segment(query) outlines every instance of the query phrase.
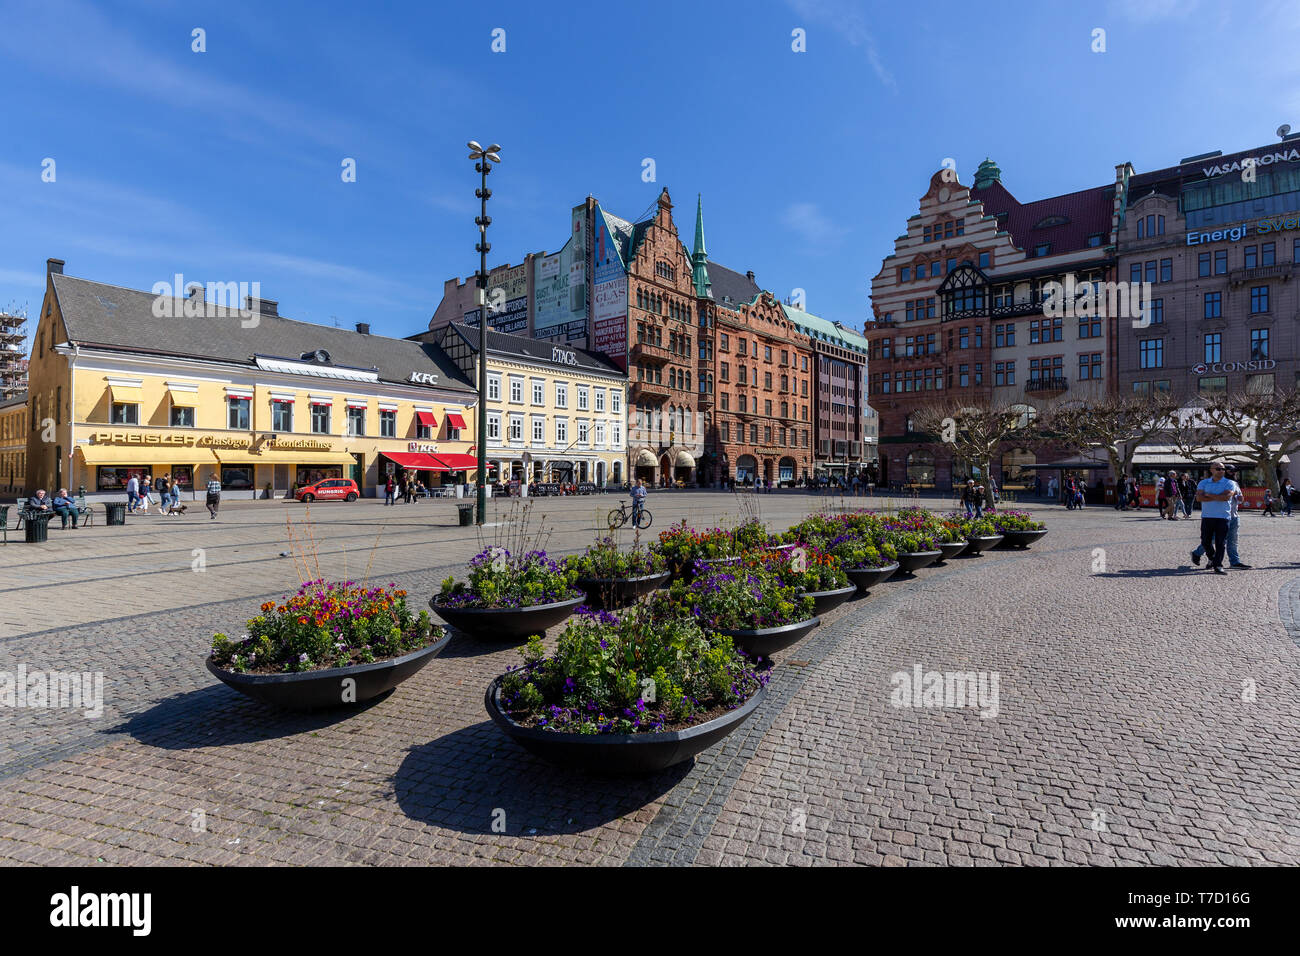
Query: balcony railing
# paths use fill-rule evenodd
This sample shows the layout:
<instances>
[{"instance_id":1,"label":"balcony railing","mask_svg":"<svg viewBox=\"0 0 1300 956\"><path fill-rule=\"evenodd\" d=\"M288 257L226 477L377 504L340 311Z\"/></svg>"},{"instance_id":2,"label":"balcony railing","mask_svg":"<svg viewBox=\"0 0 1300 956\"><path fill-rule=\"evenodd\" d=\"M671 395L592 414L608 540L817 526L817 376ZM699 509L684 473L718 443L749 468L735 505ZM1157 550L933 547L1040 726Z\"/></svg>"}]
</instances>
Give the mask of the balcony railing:
<instances>
[{"instance_id":1,"label":"balcony railing","mask_svg":"<svg viewBox=\"0 0 1300 956\"><path fill-rule=\"evenodd\" d=\"M1281 277L1284 281L1290 278L1293 268L1293 263L1284 262L1271 265L1239 269L1231 271L1228 277L1230 286L1236 286L1255 280Z\"/></svg>"},{"instance_id":2,"label":"balcony railing","mask_svg":"<svg viewBox=\"0 0 1300 956\"><path fill-rule=\"evenodd\" d=\"M667 401L672 393L669 386L658 383L639 381L633 383L631 391L634 404L643 400L658 402Z\"/></svg>"},{"instance_id":3,"label":"balcony railing","mask_svg":"<svg viewBox=\"0 0 1300 956\"><path fill-rule=\"evenodd\" d=\"M1041 377L1039 378L1031 378L1026 381L1025 392L1064 391L1068 388L1068 380L1064 377Z\"/></svg>"},{"instance_id":4,"label":"balcony railing","mask_svg":"<svg viewBox=\"0 0 1300 956\"><path fill-rule=\"evenodd\" d=\"M631 351L631 357L633 361L646 360L661 364L672 361L673 355L667 348L647 342L638 342L633 344Z\"/></svg>"},{"instance_id":5,"label":"balcony railing","mask_svg":"<svg viewBox=\"0 0 1300 956\"><path fill-rule=\"evenodd\" d=\"M992 318L999 318L1029 315L1041 313L1043 304L1041 300L1031 300L1027 301L1015 302L1007 305L995 305L990 308L988 315Z\"/></svg>"}]
</instances>

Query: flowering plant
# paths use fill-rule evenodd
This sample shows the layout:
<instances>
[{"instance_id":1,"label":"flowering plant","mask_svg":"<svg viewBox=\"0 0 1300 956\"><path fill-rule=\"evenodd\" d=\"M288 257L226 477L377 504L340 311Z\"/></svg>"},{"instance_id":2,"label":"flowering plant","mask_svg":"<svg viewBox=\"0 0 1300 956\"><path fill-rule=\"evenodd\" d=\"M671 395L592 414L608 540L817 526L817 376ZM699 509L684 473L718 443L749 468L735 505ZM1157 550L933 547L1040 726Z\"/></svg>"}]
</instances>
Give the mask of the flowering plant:
<instances>
[{"instance_id":1,"label":"flowering plant","mask_svg":"<svg viewBox=\"0 0 1300 956\"><path fill-rule=\"evenodd\" d=\"M1008 531L1020 531L1041 530L1046 527L1044 522L1032 520L1028 513L1019 511L999 511L990 516L992 524L996 530L995 533L1004 533Z\"/></svg>"},{"instance_id":2,"label":"flowering plant","mask_svg":"<svg viewBox=\"0 0 1300 956\"><path fill-rule=\"evenodd\" d=\"M211 657L214 664L229 671L263 673L299 672L347 666L400 656L426 646L442 637L442 628L432 624L426 610L413 615L406 603L407 591L365 586L352 581L328 583L320 580L304 582L295 593L280 603L269 601L260 606L261 614L248 621L248 639L236 642L221 632L213 636Z\"/></svg>"},{"instance_id":3,"label":"flowering plant","mask_svg":"<svg viewBox=\"0 0 1300 956\"><path fill-rule=\"evenodd\" d=\"M833 590L848 586L848 579L842 568L840 558L821 550L810 547L798 547L794 549L749 556L745 563L746 567L759 570L763 574L769 575L783 586L789 586L809 592L816 592Z\"/></svg>"},{"instance_id":4,"label":"flowering plant","mask_svg":"<svg viewBox=\"0 0 1300 956\"><path fill-rule=\"evenodd\" d=\"M669 562L680 567L689 567L695 560L731 557L740 553L731 533L721 528L716 528L701 532L687 527L684 521L660 533L658 544L653 547Z\"/></svg>"},{"instance_id":5,"label":"flowering plant","mask_svg":"<svg viewBox=\"0 0 1300 956\"><path fill-rule=\"evenodd\" d=\"M772 575L751 567L734 570L724 570L697 578L685 590L683 603L693 618L703 626L715 630L764 629L807 621L814 616L814 600L790 585L784 585ZM668 592L665 600L670 601L682 597L680 583Z\"/></svg>"},{"instance_id":6,"label":"flowering plant","mask_svg":"<svg viewBox=\"0 0 1300 956\"><path fill-rule=\"evenodd\" d=\"M999 533L993 521L989 518L985 517L980 519L968 521L967 537L990 537L995 536Z\"/></svg>"},{"instance_id":7,"label":"flowering plant","mask_svg":"<svg viewBox=\"0 0 1300 956\"><path fill-rule=\"evenodd\" d=\"M890 541L882 541L879 546L855 537L846 537L833 545L831 553L840 560L842 568L869 569L885 567L895 563L897 559L897 553Z\"/></svg>"},{"instance_id":8,"label":"flowering plant","mask_svg":"<svg viewBox=\"0 0 1300 956\"><path fill-rule=\"evenodd\" d=\"M658 618L643 604L618 615L582 607L559 637L555 653L547 658L541 637L533 637L521 651L525 665L509 670L501 681L502 708L515 721L525 726L581 734L626 734L681 729L741 705L766 684L769 675L736 651L729 637L705 633L695 621L681 617Z\"/></svg>"},{"instance_id":9,"label":"flowering plant","mask_svg":"<svg viewBox=\"0 0 1300 956\"><path fill-rule=\"evenodd\" d=\"M900 527L886 532L889 542L894 548L897 553L914 553L934 551L938 550L936 540L933 534L927 530L921 530L905 527Z\"/></svg>"},{"instance_id":10,"label":"flowering plant","mask_svg":"<svg viewBox=\"0 0 1300 956\"><path fill-rule=\"evenodd\" d=\"M631 551L621 551L612 536L606 536L601 538L582 555L574 555L565 559L565 567L576 572L579 577L592 578L624 578L644 576L662 572L667 564L662 554L656 551L638 548Z\"/></svg>"},{"instance_id":11,"label":"flowering plant","mask_svg":"<svg viewBox=\"0 0 1300 956\"><path fill-rule=\"evenodd\" d=\"M547 557L546 552L535 550L513 556L506 548L485 549L470 561L468 584L449 577L443 581L436 602L450 608L523 608L569 600L580 596L581 592L573 587L578 571L559 564Z\"/></svg>"}]
</instances>

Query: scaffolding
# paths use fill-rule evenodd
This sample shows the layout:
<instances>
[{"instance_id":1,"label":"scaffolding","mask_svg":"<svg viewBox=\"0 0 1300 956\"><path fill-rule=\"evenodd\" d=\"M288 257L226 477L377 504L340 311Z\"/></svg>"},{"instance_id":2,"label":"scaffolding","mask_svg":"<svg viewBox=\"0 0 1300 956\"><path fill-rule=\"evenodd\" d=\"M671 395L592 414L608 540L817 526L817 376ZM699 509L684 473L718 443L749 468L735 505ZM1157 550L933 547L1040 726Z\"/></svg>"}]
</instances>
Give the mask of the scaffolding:
<instances>
[{"instance_id":1,"label":"scaffolding","mask_svg":"<svg viewBox=\"0 0 1300 956\"><path fill-rule=\"evenodd\" d=\"M26 325L27 321L26 310L11 307L0 311L0 401L6 400L27 391L28 371L28 358L25 346L27 337Z\"/></svg>"}]
</instances>

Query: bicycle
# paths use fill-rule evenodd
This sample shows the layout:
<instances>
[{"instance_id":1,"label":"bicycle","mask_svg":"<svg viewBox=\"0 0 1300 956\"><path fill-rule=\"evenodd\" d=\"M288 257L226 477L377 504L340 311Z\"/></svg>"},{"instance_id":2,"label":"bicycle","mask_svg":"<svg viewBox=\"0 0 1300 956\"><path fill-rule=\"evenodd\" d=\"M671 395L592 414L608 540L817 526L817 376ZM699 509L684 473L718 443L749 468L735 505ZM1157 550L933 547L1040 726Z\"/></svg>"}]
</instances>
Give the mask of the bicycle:
<instances>
[{"instance_id":1,"label":"bicycle","mask_svg":"<svg viewBox=\"0 0 1300 956\"><path fill-rule=\"evenodd\" d=\"M611 531L620 528L631 519L632 514L627 503L622 503L619 507L611 510L608 515L608 524ZM639 521L636 526L643 530L650 527L653 518L647 509L642 508L639 517Z\"/></svg>"}]
</instances>

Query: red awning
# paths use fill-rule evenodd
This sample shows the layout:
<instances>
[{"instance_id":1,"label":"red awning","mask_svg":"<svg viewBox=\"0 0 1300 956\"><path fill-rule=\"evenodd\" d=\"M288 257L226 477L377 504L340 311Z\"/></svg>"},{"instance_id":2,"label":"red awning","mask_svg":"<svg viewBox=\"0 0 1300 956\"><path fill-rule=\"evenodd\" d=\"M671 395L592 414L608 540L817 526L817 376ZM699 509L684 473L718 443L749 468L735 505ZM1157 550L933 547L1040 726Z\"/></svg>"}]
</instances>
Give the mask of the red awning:
<instances>
[{"instance_id":1,"label":"red awning","mask_svg":"<svg viewBox=\"0 0 1300 956\"><path fill-rule=\"evenodd\" d=\"M435 416L432 412L416 411L417 423L422 426L436 427L437 423Z\"/></svg>"},{"instance_id":2,"label":"red awning","mask_svg":"<svg viewBox=\"0 0 1300 956\"><path fill-rule=\"evenodd\" d=\"M432 455L420 453L396 453L382 452L384 456L404 468L415 470L444 471L452 470Z\"/></svg>"},{"instance_id":3,"label":"red awning","mask_svg":"<svg viewBox=\"0 0 1300 956\"><path fill-rule=\"evenodd\" d=\"M440 453L436 456L452 471L469 470L477 470L478 462L477 456L457 453ZM489 462L488 470L494 469L495 465Z\"/></svg>"},{"instance_id":4,"label":"red awning","mask_svg":"<svg viewBox=\"0 0 1300 956\"><path fill-rule=\"evenodd\" d=\"M451 428L465 429L467 427L463 418L459 413L449 412L447 415L447 421Z\"/></svg>"}]
</instances>

